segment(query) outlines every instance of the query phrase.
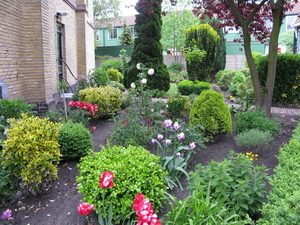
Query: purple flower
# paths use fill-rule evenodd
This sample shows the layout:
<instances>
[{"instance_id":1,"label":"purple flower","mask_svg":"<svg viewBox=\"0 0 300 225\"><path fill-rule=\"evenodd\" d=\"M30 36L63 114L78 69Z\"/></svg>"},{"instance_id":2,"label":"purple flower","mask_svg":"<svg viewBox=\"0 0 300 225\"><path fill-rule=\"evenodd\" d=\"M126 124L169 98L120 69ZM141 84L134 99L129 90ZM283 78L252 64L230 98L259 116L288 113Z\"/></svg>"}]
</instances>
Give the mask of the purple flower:
<instances>
[{"instance_id":1,"label":"purple flower","mask_svg":"<svg viewBox=\"0 0 300 225\"><path fill-rule=\"evenodd\" d=\"M4 211L0 217L1 219L5 219L10 220L12 219L11 214L11 210L7 209L8 210Z\"/></svg>"},{"instance_id":2,"label":"purple flower","mask_svg":"<svg viewBox=\"0 0 300 225\"><path fill-rule=\"evenodd\" d=\"M174 130L178 131L177 130L182 126L179 126L178 122L175 122L173 125Z\"/></svg>"},{"instance_id":3,"label":"purple flower","mask_svg":"<svg viewBox=\"0 0 300 225\"><path fill-rule=\"evenodd\" d=\"M167 128L173 127L172 126L172 120L170 119L166 119L165 121L164 119L163 126Z\"/></svg>"},{"instance_id":4,"label":"purple flower","mask_svg":"<svg viewBox=\"0 0 300 225\"><path fill-rule=\"evenodd\" d=\"M178 140L180 140L180 141L184 139L185 137L184 133L182 132L177 135Z\"/></svg>"},{"instance_id":5,"label":"purple flower","mask_svg":"<svg viewBox=\"0 0 300 225\"><path fill-rule=\"evenodd\" d=\"M159 141L163 139L163 135L162 134L158 134L157 137L157 138Z\"/></svg>"},{"instance_id":6,"label":"purple flower","mask_svg":"<svg viewBox=\"0 0 300 225\"><path fill-rule=\"evenodd\" d=\"M156 143L156 139L152 138L151 143L154 144Z\"/></svg>"},{"instance_id":7,"label":"purple flower","mask_svg":"<svg viewBox=\"0 0 300 225\"><path fill-rule=\"evenodd\" d=\"M7 134L7 129L5 129L3 133L3 136L5 137L9 136Z\"/></svg>"},{"instance_id":8,"label":"purple flower","mask_svg":"<svg viewBox=\"0 0 300 225\"><path fill-rule=\"evenodd\" d=\"M176 155L176 157L180 157L181 156L180 152L177 152Z\"/></svg>"},{"instance_id":9,"label":"purple flower","mask_svg":"<svg viewBox=\"0 0 300 225\"><path fill-rule=\"evenodd\" d=\"M194 142L193 142L189 144L190 149L194 149L196 146Z\"/></svg>"},{"instance_id":10,"label":"purple flower","mask_svg":"<svg viewBox=\"0 0 300 225\"><path fill-rule=\"evenodd\" d=\"M165 145L171 145L171 140L169 139L167 139L165 143L167 144Z\"/></svg>"}]
</instances>

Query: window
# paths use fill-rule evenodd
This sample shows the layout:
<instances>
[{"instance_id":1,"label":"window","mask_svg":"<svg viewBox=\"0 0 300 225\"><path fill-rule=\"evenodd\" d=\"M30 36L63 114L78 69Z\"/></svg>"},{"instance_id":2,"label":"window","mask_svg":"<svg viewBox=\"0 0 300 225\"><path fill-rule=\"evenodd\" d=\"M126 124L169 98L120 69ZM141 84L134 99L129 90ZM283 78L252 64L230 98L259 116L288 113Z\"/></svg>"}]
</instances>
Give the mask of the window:
<instances>
[{"instance_id":1,"label":"window","mask_svg":"<svg viewBox=\"0 0 300 225\"><path fill-rule=\"evenodd\" d=\"M118 32L117 28L112 28L109 32L109 37L108 35L109 39L118 39L118 34L117 30Z\"/></svg>"},{"instance_id":2,"label":"window","mask_svg":"<svg viewBox=\"0 0 300 225\"><path fill-rule=\"evenodd\" d=\"M59 79L62 79L63 75L62 63L63 57L63 53L62 48L63 50L62 43L62 33L63 35L62 26L59 24L57 24L56 29L56 44L57 60L57 67Z\"/></svg>"},{"instance_id":3,"label":"window","mask_svg":"<svg viewBox=\"0 0 300 225\"><path fill-rule=\"evenodd\" d=\"M134 26L130 26L131 32L133 34L133 38L137 38L137 33L135 31Z\"/></svg>"},{"instance_id":4,"label":"window","mask_svg":"<svg viewBox=\"0 0 300 225\"><path fill-rule=\"evenodd\" d=\"M292 30L294 29L290 26L295 22L295 21L297 18L297 16L295 15L291 16L286 16L286 29L287 31Z\"/></svg>"}]
</instances>

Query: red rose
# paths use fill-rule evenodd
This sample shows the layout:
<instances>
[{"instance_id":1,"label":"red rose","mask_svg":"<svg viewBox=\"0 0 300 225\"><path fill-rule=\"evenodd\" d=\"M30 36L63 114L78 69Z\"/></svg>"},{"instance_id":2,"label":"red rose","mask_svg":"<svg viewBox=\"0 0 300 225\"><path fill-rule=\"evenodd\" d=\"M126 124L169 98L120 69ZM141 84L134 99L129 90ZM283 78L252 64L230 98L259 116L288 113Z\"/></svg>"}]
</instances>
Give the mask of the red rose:
<instances>
[{"instance_id":1,"label":"red rose","mask_svg":"<svg viewBox=\"0 0 300 225\"><path fill-rule=\"evenodd\" d=\"M101 176L99 183L100 187L104 189L111 187L114 187L114 183L111 181L114 179L114 175L113 172L105 171Z\"/></svg>"}]
</instances>

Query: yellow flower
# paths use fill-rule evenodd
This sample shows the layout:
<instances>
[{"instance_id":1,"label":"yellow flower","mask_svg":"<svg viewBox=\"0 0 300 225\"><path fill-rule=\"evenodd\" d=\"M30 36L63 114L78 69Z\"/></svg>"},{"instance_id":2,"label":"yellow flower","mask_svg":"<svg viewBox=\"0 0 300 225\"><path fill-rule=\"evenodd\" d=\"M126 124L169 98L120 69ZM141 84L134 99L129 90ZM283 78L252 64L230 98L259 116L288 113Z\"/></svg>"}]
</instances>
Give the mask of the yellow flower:
<instances>
[{"instance_id":1,"label":"yellow flower","mask_svg":"<svg viewBox=\"0 0 300 225\"><path fill-rule=\"evenodd\" d=\"M293 86L293 89L297 89L299 87L297 86Z\"/></svg>"},{"instance_id":2,"label":"yellow flower","mask_svg":"<svg viewBox=\"0 0 300 225\"><path fill-rule=\"evenodd\" d=\"M285 97L283 98L287 97L287 94L283 93L285 94L282 94L282 97Z\"/></svg>"}]
</instances>

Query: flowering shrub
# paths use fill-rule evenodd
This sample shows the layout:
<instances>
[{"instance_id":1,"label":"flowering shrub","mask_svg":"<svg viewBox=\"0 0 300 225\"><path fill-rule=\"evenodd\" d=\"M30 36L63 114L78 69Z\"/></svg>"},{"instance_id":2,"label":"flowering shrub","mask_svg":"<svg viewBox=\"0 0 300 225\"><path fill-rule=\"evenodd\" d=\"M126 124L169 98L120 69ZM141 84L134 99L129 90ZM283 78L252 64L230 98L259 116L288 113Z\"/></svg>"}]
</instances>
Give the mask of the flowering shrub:
<instances>
[{"instance_id":1,"label":"flowering shrub","mask_svg":"<svg viewBox=\"0 0 300 225\"><path fill-rule=\"evenodd\" d=\"M92 153L82 158L82 161L77 165L79 168L79 176L75 179L79 183L78 186L79 192L83 194L85 202L89 202L93 203L99 214L106 218L110 202L112 208L113 216L113 220L118 223L126 218L129 219L133 219L133 213L131 208L132 200L137 193L143 193L151 200L154 208L159 209L164 201L164 196L167 189L165 178L166 173L160 165L160 161L159 157L152 154L144 148L140 147L129 146L127 148L119 146L113 146L98 152ZM114 187L104 189L99 187L99 178L104 171L110 171L114 173ZM105 195L105 204L103 201L102 196Z\"/></svg>"},{"instance_id":2,"label":"flowering shrub","mask_svg":"<svg viewBox=\"0 0 300 225\"><path fill-rule=\"evenodd\" d=\"M26 114L22 114L21 120L10 119L11 127L7 130L8 138L4 141L2 154L3 160L2 165L6 168L15 167L12 171L13 175L21 179L22 186L33 193L39 192L41 188L47 186L49 182L57 177L57 165L59 162L61 156L58 141L58 132L62 125L50 122L46 119L41 119L37 117L31 117Z\"/></svg>"},{"instance_id":3,"label":"flowering shrub","mask_svg":"<svg viewBox=\"0 0 300 225\"><path fill-rule=\"evenodd\" d=\"M145 199L143 194L140 193L136 195L132 207L135 211L137 216L138 216L138 221L137 225L161 225L162 223L157 219L158 217L154 212L154 210L149 199L146 198Z\"/></svg>"}]
</instances>

